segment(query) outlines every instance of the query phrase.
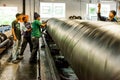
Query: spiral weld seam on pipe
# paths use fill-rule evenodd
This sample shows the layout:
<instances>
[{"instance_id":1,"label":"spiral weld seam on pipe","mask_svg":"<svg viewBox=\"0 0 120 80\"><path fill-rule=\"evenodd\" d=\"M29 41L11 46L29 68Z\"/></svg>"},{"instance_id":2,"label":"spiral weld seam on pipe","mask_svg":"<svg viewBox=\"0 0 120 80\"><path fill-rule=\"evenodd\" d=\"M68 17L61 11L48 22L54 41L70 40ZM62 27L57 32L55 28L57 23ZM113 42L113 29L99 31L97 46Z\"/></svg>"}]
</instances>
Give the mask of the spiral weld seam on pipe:
<instances>
[{"instance_id":1,"label":"spiral weld seam on pipe","mask_svg":"<svg viewBox=\"0 0 120 80\"><path fill-rule=\"evenodd\" d=\"M63 54L65 58L69 63L73 69L80 80L120 80L120 63L119 65L120 57L120 53L119 55L120 49L120 35L119 37L120 30L120 26L114 23L104 22L97 22L85 21L61 20L53 18L51 19L49 19L47 25L48 25L47 30L50 35L60 49Z\"/></svg>"}]
</instances>

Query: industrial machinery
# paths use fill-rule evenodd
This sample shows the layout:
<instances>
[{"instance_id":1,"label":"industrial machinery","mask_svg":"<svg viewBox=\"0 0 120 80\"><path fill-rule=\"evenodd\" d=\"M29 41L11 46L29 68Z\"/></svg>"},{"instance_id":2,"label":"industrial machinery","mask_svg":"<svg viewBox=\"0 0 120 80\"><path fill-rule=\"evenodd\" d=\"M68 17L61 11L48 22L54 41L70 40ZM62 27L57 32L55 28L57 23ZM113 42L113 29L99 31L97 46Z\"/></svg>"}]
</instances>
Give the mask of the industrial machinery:
<instances>
[{"instance_id":1,"label":"industrial machinery","mask_svg":"<svg viewBox=\"0 0 120 80\"><path fill-rule=\"evenodd\" d=\"M51 42L53 42L49 40L53 40L53 41L57 47L59 51L64 57L70 65L79 79L80 80L120 80L120 25L116 24L117 23L101 22L84 21L72 20L61 20L53 18L51 19L49 19L47 25L47 32L49 36L49 37L46 38L46 41L50 43ZM50 39L51 38L53 39Z\"/></svg>"},{"instance_id":2,"label":"industrial machinery","mask_svg":"<svg viewBox=\"0 0 120 80\"><path fill-rule=\"evenodd\" d=\"M7 49L13 44L13 41L11 31L6 31L8 32L0 33L0 54Z\"/></svg>"}]
</instances>

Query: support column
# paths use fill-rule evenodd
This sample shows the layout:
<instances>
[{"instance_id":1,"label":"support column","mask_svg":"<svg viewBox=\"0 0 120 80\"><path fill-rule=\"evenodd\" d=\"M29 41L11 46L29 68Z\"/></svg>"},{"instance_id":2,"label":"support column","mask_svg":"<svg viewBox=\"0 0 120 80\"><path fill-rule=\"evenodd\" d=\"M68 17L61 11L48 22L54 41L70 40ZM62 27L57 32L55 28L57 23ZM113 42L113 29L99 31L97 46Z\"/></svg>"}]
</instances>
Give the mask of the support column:
<instances>
[{"instance_id":1,"label":"support column","mask_svg":"<svg viewBox=\"0 0 120 80\"><path fill-rule=\"evenodd\" d=\"M24 16L26 12L25 13L26 9L25 6L26 8L26 0L23 0L23 12Z\"/></svg>"}]
</instances>

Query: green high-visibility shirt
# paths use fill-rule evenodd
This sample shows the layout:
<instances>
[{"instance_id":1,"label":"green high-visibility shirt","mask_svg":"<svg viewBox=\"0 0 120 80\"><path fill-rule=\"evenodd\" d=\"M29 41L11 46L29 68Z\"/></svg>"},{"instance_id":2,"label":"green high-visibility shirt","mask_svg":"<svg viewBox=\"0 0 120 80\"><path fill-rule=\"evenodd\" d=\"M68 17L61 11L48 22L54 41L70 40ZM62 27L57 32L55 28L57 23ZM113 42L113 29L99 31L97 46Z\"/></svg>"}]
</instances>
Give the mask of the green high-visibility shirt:
<instances>
[{"instance_id":1,"label":"green high-visibility shirt","mask_svg":"<svg viewBox=\"0 0 120 80\"><path fill-rule=\"evenodd\" d=\"M36 37L39 38L41 35L41 30L40 25L41 27L41 22L38 20L34 20L34 22L32 24L32 30L31 35L32 37Z\"/></svg>"}]
</instances>

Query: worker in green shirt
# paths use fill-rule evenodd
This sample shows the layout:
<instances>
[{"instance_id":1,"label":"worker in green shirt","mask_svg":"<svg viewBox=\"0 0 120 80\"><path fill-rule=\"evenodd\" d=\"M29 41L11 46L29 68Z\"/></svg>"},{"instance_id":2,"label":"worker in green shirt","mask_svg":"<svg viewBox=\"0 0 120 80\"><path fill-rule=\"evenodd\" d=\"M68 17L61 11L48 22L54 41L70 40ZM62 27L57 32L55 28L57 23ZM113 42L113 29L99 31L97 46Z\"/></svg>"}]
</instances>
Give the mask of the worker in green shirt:
<instances>
[{"instance_id":1,"label":"worker in green shirt","mask_svg":"<svg viewBox=\"0 0 120 80\"><path fill-rule=\"evenodd\" d=\"M41 30L41 26L46 26L43 24L41 24L40 19L40 15L36 13L34 13L34 20L32 24L32 30L31 34L33 47L30 59L30 63L36 63L37 61L37 52L39 48L39 39L41 36L42 35Z\"/></svg>"}]
</instances>

